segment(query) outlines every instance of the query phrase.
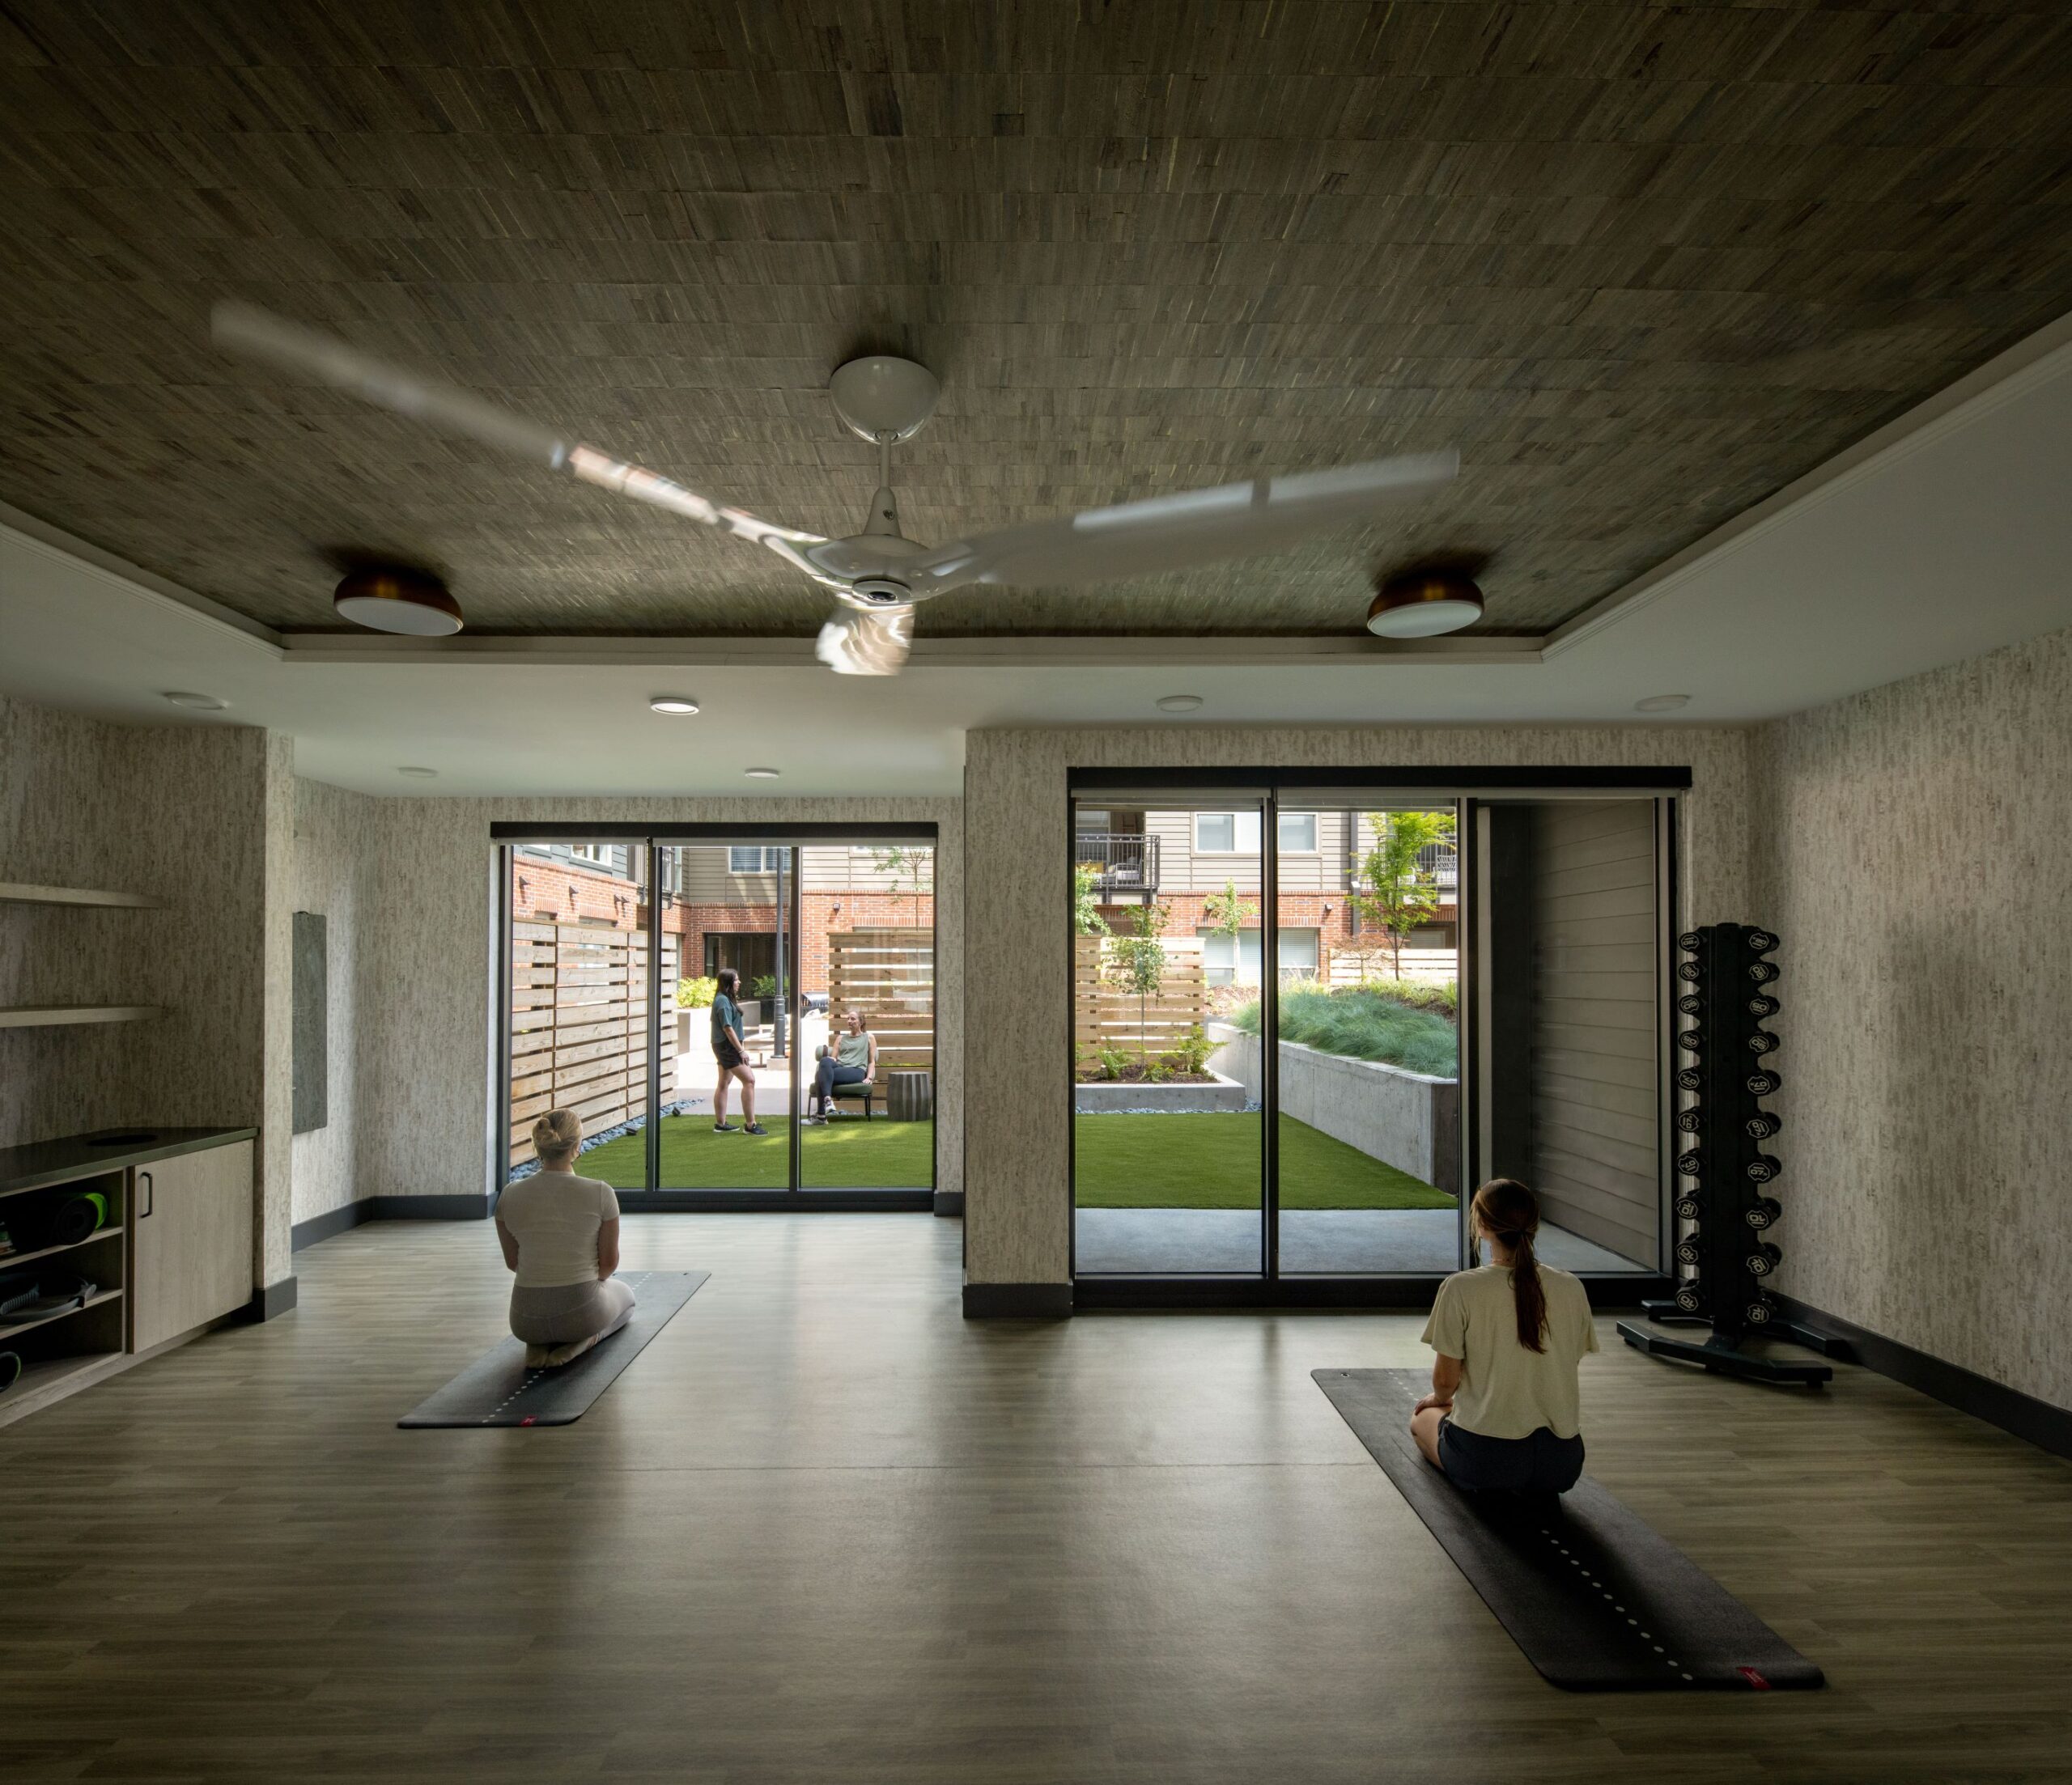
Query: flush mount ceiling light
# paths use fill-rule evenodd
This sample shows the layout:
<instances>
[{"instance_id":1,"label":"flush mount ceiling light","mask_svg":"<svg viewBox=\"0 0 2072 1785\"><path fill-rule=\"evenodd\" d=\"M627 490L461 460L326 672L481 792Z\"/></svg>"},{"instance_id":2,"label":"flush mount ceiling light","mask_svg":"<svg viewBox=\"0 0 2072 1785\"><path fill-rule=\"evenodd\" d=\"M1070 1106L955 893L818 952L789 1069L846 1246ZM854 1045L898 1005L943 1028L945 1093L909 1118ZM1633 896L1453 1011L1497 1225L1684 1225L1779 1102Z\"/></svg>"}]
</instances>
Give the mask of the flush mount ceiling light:
<instances>
[{"instance_id":1,"label":"flush mount ceiling light","mask_svg":"<svg viewBox=\"0 0 2072 1785\"><path fill-rule=\"evenodd\" d=\"M1636 703L1634 710L1638 713L1652 714L1676 710L1687 705L1692 697L1683 693L1670 693L1643 698Z\"/></svg>"},{"instance_id":2,"label":"flush mount ceiling light","mask_svg":"<svg viewBox=\"0 0 2072 1785\"><path fill-rule=\"evenodd\" d=\"M1458 570L1435 569L1410 571L1391 577L1384 582L1371 601L1365 623L1371 634L1390 638L1420 638L1453 632L1473 623L1483 617L1484 604L1481 591L1473 579Z\"/></svg>"},{"instance_id":3,"label":"flush mount ceiling light","mask_svg":"<svg viewBox=\"0 0 2072 1785\"><path fill-rule=\"evenodd\" d=\"M227 709L228 702L220 697L204 693L191 691L168 691L162 697L169 702L185 709L199 711L220 711Z\"/></svg>"},{"instance_id":4,"label":"flush mount ceiling light","mask_svg":"<svg viewBox=\"0 0 2072 1785\"><path fill-rule=\"evenodd\" d=\"M447 636L461 631L464 622L460 605L439 579L422 571L393 566L372 566L355 569L338 582L333 594L333 608L342 617L357 625L388 633L422 637Z\"/></svg>"},{"instance_id":5,"label":"flush mount ceiling light","mask_svg":"<svg viewBox=\"0 0 2072 1785\"><path fill-rule=\"evenodd\" d=\"M686 695L661 694L652 697L648 704L652 710L658 714L677 715L694 715L700 711L699 702Z\"/></svg>"},{"instance_id":6,"label":"flush mount ceiling light","mask_svg":"<svg viewBox=\"0 0 2072 1785\"><path fill-rule=\"evenodd\" d=\"M743 773L749 778L777 778L781 773L777 768L765 766L748 767Z\"/></svg>"},{"instance_id":7,"label":"flush mount ceiling light","mask_svg":"<svg viewBox=\"0 0 2072 1785\"><path fill-rule=\"evenodd\" d=\"M396 772L405 777L422 779L436 778L438 771L428 766L414 765L400 766Z\"/></svg>"},{"instance_id":8,"label":"flush mount ceiling light","mask_svg":"<svg viewBox=\"0 0 2072 1785\"><path fill-rule=\"evenodd\" d=\"M1204 703L1203 697L1193 694L1174 694L1158 698L1155 704L1160 710L1170 714L1188 713L1199 710Z\"/></svg>"}]
</instances>

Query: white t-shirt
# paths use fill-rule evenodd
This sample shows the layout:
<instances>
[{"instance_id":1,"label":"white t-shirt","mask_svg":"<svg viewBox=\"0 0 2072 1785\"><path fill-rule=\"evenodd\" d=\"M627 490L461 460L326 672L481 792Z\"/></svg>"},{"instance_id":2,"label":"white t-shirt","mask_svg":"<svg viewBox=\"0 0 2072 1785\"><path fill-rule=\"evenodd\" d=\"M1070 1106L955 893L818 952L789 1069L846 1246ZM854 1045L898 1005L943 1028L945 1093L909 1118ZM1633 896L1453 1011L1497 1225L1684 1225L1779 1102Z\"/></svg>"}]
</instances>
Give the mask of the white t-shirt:
<instances>
[{"instance_id":1,"label":"white t-shirt","mask_svg":"<svg viewBox=\"0 0 2072 1785\"><path fill-rule=\"evenodd\" d=\"M518 1241L520 1257L516 1281L519 1287L559 1287L598 1280L598 1233L602 1222L619 1219L619 1211L614 1191L609 1185L563 1170L544 1169L506 1187L499 1200L495 1216Z\"/></svg>"},{"instance_id":2,"label":"white t-shirt","mask_svg":"<svg viewBox=\"0 0 2072 1785\"><path fill-rule=\"evenodd\" d=\"M1541 1264L1538 1267L1548 1308L1543 1352L1532 1352L1518 1340L1509 1268L1491 1265L1454 1274L1441 1283L1421 1338L1437 1352L1462 1361L1463 1374L1450 1416L1463 1430L1497 1439L1522 1439L1543 1426L1561 1439L1581 1433L1577 1367L1581 1356L1599 1350L1585 1287L1574 1275Z\"/></svg>"}]
</instances>

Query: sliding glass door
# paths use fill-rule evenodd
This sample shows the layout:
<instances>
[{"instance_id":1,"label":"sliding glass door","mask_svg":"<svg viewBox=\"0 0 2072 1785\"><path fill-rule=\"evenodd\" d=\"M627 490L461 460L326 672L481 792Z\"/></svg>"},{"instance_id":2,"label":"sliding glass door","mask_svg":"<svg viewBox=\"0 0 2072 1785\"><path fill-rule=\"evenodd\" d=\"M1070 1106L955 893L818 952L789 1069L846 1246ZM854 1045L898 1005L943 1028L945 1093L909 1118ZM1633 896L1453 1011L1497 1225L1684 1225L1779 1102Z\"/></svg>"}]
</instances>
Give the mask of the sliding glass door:
<instances>
[{"instance_id":1,"label":"sliding glass door","mask_svg":"<svg viewBox=\"0 0 2072 1785\"><path fill-rule=\"evenodd\" d=\"M662 837L595 825L567 836L499 825L505 1102L493 1164L501 1181L535 1171L530 1126L548 1108L572 1107L584 1117L587 1141L577 1168L613 1184L627 1207L925 1206L934 1186L934 852L932 828L804 826L790 833L707 832ZM717 1004L726 975L733 983L731 1009Z\"/></svg>"},{"instance_id":2,"label":"sliding glass door","mask_svg":"<svg viewBox=\"0 0 2072 1785\"><path fill-rule=\"evenodd\" d=\"M1074 788L1071 865L1073 1269L1076 1278L1218 1278L1322 1287L1327 1279L1431 1279L1471 1263L1466 1206L1473 1185L1492 1175L1518 1176L1540 1191L1548 1261L1592 1276L1662 1270L1670 1109L1665 1064L1674 803L1645 787L1583 792L1420 788L1268 774L1233 787L1085 776Z\"/></svg>"}]
</instances>

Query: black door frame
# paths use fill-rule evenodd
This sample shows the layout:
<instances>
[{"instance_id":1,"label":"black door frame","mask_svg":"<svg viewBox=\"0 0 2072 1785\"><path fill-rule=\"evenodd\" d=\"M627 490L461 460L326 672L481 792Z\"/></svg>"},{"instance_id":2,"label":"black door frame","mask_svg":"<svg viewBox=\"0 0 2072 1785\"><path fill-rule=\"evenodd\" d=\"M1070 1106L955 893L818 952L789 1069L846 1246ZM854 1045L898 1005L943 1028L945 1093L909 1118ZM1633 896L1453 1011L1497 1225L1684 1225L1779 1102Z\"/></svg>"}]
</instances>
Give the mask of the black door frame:
<instances>
[{"instance_id":1,"label":"black door frame","mask_svg":"<svg viewBox=\"0 0 2072 1785\"><path fill-rule=\"evenodd\" d=\"M1080 1274L1076 1263L1076 1108L1068 1102L1066 1194L1068 1274L1076 1309L1242 1307L1427 1307L1445 1274L1281 1276L1278 1273L1279 1157L1276 1049L1265 1044L1278 1031L1278 803L1281 789L1368 791L1390 795L1418 794L1443 797L1457 812L1458 944L1463 957L1472 956L1467 897L1472 884L1468 816L1480 793L1645 795L1667 807L1665 834L1671 853L1664 883L1671 902L1660 916L1665 933L1675 931L1675 798L1692 784L1688 766L1514 767L1448 765L1429 767L1352 769L1078 768L1068 770L1064 813L1068 973L1064 1015L1067 1096L1076 1088L1071 987L1075 810L1081 800L1117 793L1251 792L1262 806L1262 1267L1259 1274ZM1628 1307L1670 1288L1667 1274L1579 1273L1594 1307ZM1471 969L1464 957L1461 970L1463 1090L1459 1140L1464 1177L1474 1155ZM1466 1197L1460 1196L1458 1221L1466 1233ZM1666 1127L1661 1151L1666 1161L1670 1149Z\"/></svg>"},{"instance_id":2,"label":"black door frame","mask_svg":"<svg viewBox=\"0 0 2072 1785\"><path fill-rule=\"evenodd\" d=\"M510 894L512 850L524 843L616 842L647 850L649 1049L643 1134L646 1187L616 1193L628 1212L932 1211L940 1172L940 1124L931 1125L930 1184L927 1188L814 1189L802 1185L801 1122L803 1083L796 1049L804 998L796 965L800 951L802 876L797 869L800 852L807 846L903 842L923 843L940 856L938 827L931 822L650 825L492 823L490 835L497 883L497 1083L492 1098L501 1126L492 1126L490 1149L492 1186L500 1189L508 1169L512 903ZM662 1013L660 850L670 846L721 846L730 844L788 847L793 854L781 922L789 933L790 962L779 955L779 975L789 977L784 998L793 1069L791 1076L788 1186L775 1189L677 1189L660 1188L660 1088L659 1046ZM940 922L932 932L932 952L940 948Z\"/></svg>"}]
</instances>

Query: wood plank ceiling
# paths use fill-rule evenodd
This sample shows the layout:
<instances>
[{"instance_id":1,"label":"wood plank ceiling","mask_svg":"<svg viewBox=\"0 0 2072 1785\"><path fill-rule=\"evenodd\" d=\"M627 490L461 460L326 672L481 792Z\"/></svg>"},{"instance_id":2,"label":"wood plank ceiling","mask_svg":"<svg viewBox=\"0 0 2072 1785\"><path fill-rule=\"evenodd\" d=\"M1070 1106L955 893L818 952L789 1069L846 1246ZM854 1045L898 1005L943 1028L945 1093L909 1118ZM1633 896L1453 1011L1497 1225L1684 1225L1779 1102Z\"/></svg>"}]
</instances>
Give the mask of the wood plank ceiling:
<instances>
[{"instance_id":1,"label":"wood plank ceiling","mask_svg":"<svg viewBox=\"0 0 2072 1785\"><path fill-rule=\"evenodd\" d=\"M1488 630L1532 633L1556 624L2072 305L2072 8L2059 3L1715 4L885 0L251 3L6 0L0 6L0 233L11 269L0 349L0 498L270 623L327 627L338 553L385 552L444 569L478 628L559 632L809 633L825 598L766 553L213 353L203 319L218 296L250 299L479 389L763 515L833 535L858 527L874 477L870 451L839 430L823 394L830 369L861 350L912 354L944 379L938 419L898 460L907 532L927 541L1162 490L1457 443L1466 470L1446 498L1280 558L1090 590L962 592L923 612L926 631L1355 632L1375 572L1437 550L1489 551Z\"/></svg>"}]
</instances>

